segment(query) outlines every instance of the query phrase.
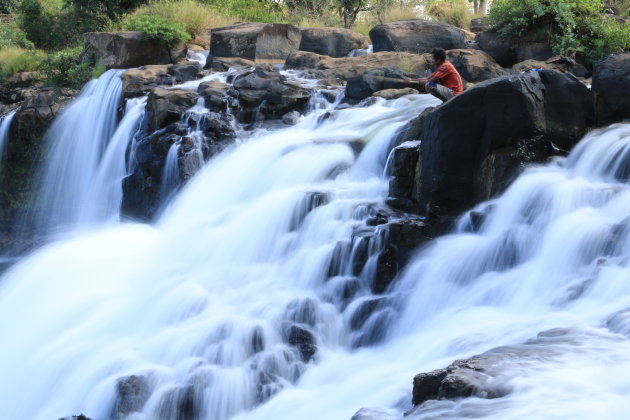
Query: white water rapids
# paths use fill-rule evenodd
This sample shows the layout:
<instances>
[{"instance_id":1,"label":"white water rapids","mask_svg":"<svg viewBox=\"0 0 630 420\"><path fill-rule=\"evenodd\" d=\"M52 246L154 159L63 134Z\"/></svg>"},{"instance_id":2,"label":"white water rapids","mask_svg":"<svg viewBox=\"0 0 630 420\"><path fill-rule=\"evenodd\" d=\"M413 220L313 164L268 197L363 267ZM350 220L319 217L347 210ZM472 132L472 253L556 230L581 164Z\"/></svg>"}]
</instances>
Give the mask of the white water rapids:
<instances>
[{"instance_id":1,"label":"white water rapids","mask_svg":"<svg viewBox=\"0 0 630 420\"><path fill-rule=\"evenodd\" d=\"M619 312L630 308L630 188L625 184L630 125L617 125L587 137L566 160L527 170L493 206L479 233L468 233L464 218L459 232L439 239L417 255L390 292L400 310L389 326L389 336L378 346L353 349L348 311L341 296L344 278L327 279L336 244L350 241L353 233L365 225L366 204L382 204L388 185L382 174L390 142L397 129L435 100L427 95L414 95L368 107L336 111L331 119L318 123L318 112L301 119L297 126L271 132L260 131L216 157L180 192L155 226L128 224L109 225L49 245L17 265L0 280L0 373L1 418L47 420L82 412L95 420L115 418L132 420L167 419L331 419L348 420L363 406L383 407L389 413L372 419L399 418L410 405L411 380L415 374L448 365L455 358L472 356L498 346L514 346L522 356L507 364L497 380L511 391L503 398L428 402L410 416L415 419L487 418L506 419L624 419L630 392L630 316ZM311 332L317 348L313 361L305 363L296 348L287 344L287 332L294 324ZM324 193L328 198L321 206L304 206L311 193ZM357 158L350 144L367 143ZM537 338L538 332L561 328ZM368 298L360 284L358 295Z\"/></svg>"}]
</instances>

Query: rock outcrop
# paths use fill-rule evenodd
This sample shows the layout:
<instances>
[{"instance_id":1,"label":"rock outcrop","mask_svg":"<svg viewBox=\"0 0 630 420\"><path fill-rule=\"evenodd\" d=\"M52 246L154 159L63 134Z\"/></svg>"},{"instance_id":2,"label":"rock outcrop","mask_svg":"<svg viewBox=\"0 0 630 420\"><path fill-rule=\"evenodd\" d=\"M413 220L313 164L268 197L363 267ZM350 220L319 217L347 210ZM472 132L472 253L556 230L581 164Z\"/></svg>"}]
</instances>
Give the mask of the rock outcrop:
<instances>
[{"instance_id":1,"label":"rock outcrop","mask_svg":"<svg viewBox=\"0 0 630 420\"><path fill-rule=\"evenodd\" d=\"M401 70L388 68L382 68L367 71L361 75L348 79L345 94L346 98L358 100L372 96L375 92L380 91L394 89L400 89L411 88L412 86L419 87L417 83L412 84L403 80L403 77L410 76Z\"/></svg>"},{"instance_id":2,"label":"rock outcrop","mask_svg":"<svg viewBox=\"0 0 630 420\"><path fill-rule=\"evenodd\" d=\"M593 124L593 109L592 96L587 88L574 77L548 70L487 80L457 96L426 116L422 128L422 161L421 178L416 181L421 184L421 207L439 208L443 211L461 211L501 190L502 186L496 184L497 179L506 184L517 174L522 164L545 159L555 147L568 151Z\"/></svg>"},{"instance_id":3,"label":"rock outcrop","mask_svg":"<svg viewBox=\"0 0 630 420\"><path fill-rule=\"evenodd\" d=\"M239 23L230 26L212 29L211 34L210 55L214 57L237 57L259 62L284 62L291 52L299 48L302 36L299 28L288 24Z\"/></svg>"},{"instance_id":4,"label":"rock outcrop","mask_svg":"<svg viewBox=\"0 0 630 420\"><path fill-rule=\"evenodd\" d=\"M300 31L302 36L299 50L335 57L346 57L353 50L367 48L368 44L365 36L349 29L329 27L322 27L320 28L304 28Z\"/></svg>"},{"instance_id":5,"label":"rock outcrop","mask_svg":"<svg viewBox=\"0 0 630 420\"><path fill-rule=\"evenodd\" d=\"M377 25L369 33L373 46L374 52L385 51L403 51L417 53L421 53L430 52L432 48L438 47L447 50L454 49L465 48L468 36L466 32L456 27L449 25L431 21L416 19L399 21Z\"/></svg>"},{"instance_id":6,"label":"rock outcrop","mask_svg":"<svg viewBox=\"0 0 630 420\"><path fill-rule=\"evenodd\" d=\"M107 69L116 68L125 69L133 67L156 64L169 64L174 62L178 57L185 57L186 53L186 46L183 44L171 50L165 47L157 41L144 38L140 32L90 32L84 34L84 41L90 52L100 60Z\"/></svg>"},{"instance_id":7,"label":"rock outcrop","mask_svg":"<svg viewBox=\"0 0 630 420\"><path fill-rule=\"evenodd\" d=\"M593 83L592 87L595 99L595 105L596 117L598 125L604 125L630 118L630 52L612 54L596 64L593 75Z\"/></svg>"},{"instance_id":8,"label":"rock outcrop","mask_svg":"<svg viewBox=\"0 0 630 420\"><path fill-rule=\"evenodd\" d=\"M148 131L153 132L181 119L182 113L195 105L199 96L197 92L183 89L173 89L155 88L148 97L147 106L147 117Z\"/></svg>"}]
</instances>

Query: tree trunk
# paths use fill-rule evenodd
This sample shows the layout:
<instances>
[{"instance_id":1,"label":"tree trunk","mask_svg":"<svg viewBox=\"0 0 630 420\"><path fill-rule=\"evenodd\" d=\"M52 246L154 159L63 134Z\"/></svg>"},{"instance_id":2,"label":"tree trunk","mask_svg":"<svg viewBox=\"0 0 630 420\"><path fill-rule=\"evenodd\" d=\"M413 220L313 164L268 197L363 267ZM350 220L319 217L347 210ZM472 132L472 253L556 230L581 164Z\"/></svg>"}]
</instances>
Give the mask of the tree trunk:
<instances>
[{"instance_id":1,"label":"tree trunk","mask_svg":"<svg viewBox=\"0 0 630 420\"><path fill-rule=\"evenodd\" d=\"M487 14L486 13L486 0L479 0L479 13L481 13L483 15Z\"/></svg>"},{"instance_id":2,"label":"tree trunk","mask_svg":"<svg viewBox=\"0 0 630 420\"><path fill-rule=\"evenodd\" d=\"M476 15L479 11L479 0L473 0L474 15L475 13Z\"/></svg>"}]
</instances>

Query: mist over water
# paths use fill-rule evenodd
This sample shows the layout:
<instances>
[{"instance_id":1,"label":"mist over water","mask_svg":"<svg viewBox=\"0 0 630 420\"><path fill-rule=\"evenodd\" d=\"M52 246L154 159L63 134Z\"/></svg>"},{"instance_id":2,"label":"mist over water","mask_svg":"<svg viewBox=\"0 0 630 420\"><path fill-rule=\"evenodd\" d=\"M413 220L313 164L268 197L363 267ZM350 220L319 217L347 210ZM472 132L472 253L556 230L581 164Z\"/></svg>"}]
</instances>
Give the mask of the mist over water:
<instances>
[{"instance_id":1,"label":"mist over water","mask_svg":"<svg viewBox=\"0 0 630 420\"><path fill-rule=\"evenodd\" d=\"M388 181L383 175L391 141L399 127L436 101L428 95L412 95L393 101L380 100L370 107L336 110L329 119L318 118L327 110L322 101L294 127L243 133L238 143L216 156L174 198L155 225L107 224L71 239L51 243L9 271L0 280L0 334L5 337L0 364L0 405L4 417L49 420L82 412L94 419L349 419L363 406L397 419L409 408L412 376L488 350L505 355L492 382L506 393L501 398L427 402L408 416L412 419L477 418L501 419L624 418L630 393L630 270L630 190L626 182L630 124L620 124L589 134L568 158L528 169L502 196L476 208L488 215L478 232L473 232L466 214L453 232L420 249L386 296L393 302L385 340L377 345L357 347L370 328L352 329L353 312L363 300L371 298L369 269L355 276L348 257L331 279L329 270L339 244L346 244L353 256L360 245L357 239L372 208L384 205ZM108 132L111 139L139 115L143 102L129 103L123 121ZM350 283L357 289L350 299L342 297ZM378 249L379 237L369 239L367 249ZM121 169L115 158L107 167ZM309 334L314 348L304 344ZM124 128L128 140L133 128Z\"/></svg>"}]
</instances>

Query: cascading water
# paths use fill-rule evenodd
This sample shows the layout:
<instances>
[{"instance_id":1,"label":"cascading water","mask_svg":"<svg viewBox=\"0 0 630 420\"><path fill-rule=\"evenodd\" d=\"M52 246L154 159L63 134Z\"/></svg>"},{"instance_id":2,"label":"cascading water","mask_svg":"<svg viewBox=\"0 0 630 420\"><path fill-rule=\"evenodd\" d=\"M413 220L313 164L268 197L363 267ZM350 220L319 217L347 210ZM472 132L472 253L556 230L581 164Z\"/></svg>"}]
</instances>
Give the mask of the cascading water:
<instances>
[{"instance_id":1,"label":"cascading water","mask_svg":"<svg viewBox=\"0 0 630 420\"><path fill-rule=\"evenodd\" d=\"M4 150L6 146L7 141L8 141L10 125L16 112L15 110L10 112L6 115L0 120L0 168L1 170L4 156Z\"/></svg>"},{"instance_id":2,"label":"cascading water","mask_svg":"<svg viewBox=\"0 0 630 420\"><path fill-rule=\"evenodd\" d=\"M381 176L391 137L408 120L435 101L432 97L418 95L361 109L343 109L320 124L318 112L300 120L296 127L270 132L260 129L244 144L217 156L184 190L155 227L125 224L69 241L50 245L22 264L15 266L0 285L0 316L11 310L13 319L21 318L25 306L16 305L26 293L39 310L30 312L20 325L33 325L35 329L4 325L0 332L17 344L4 352L0 368L3 372L15 372L13 384L1 384L4 415L43 419L84 411L94 418L166 419L183 418L226 419L259 405L284 388L293 387L315 359L325 360L329 353L342 352L354 343L342 311L350 298L336 295L344 280L342 276L327 284L328 266L339 243L352 242L353 231L364 225L365 204L380 202L386 185ZM368 293L368 280L360 275L350 280L357 298ZM49 289L39 282L43 269L55 281ZM35 350L24 359L23 345ZM64 263L69 255L81 264ZM28 390L17 396L10 389Z\"/></svg>"},{"instance_id":3,"label":"cascading water","mask_svg":"<svg viewBox=\"0 0 630 420\"><path fill-rule=\"evenodd\" d=\"M124 147L135 130L141 114L141 102L135 102L117 132L118 112L122 97L121 71L111 70L86 85L80 95L55 121L46 135L47 163L38 176L40 187L34 213L27 215L23 223L27 226L33 226L38 233L67 230L85 222L94 222L114 218L119 204L120 194L114 186L121 177L121 164L124 160Z\"/></svg>"},{"instance_id":4,"label":"cascading water","mask_svg":"<svg viewBox=\"0 0 630 420\"><path fill-rule=\"evenodd\" d=\"M410 415L412 419L465 418L624 418L630 387L630 344L629 219L630 189L626 183L630 125L619 125L589 135L566 160L527 170L503 196L478 208L489 215L476 234L464 215L455 233L441 238L421 252L384 298L395 303L386 319L390 332L380 346L355 349L371 330L352 330L356 307L369 296L370 262L360 274L353 271L352 261L363 247L374 251L380 240L357 241L371 205L381 205L388 183L381 176L392 136L401 125L434 101L429 95L415 95L366 107L336 111L327 119L319 121L322 109L300 120L296 126L273 132L259 130L242 144L215 157L181 192L154 227L123 224L50 245L12 269L0 282L0 334L6 338L0 361L0 405L6 418L52 419L82 412L96 419L349 419L362 406L387 407L388 418L398 418L408 407L412 376L501 345L513 350L496 381L508 391L502 398L428 402Z\"/></svg>"}]
</instances>

